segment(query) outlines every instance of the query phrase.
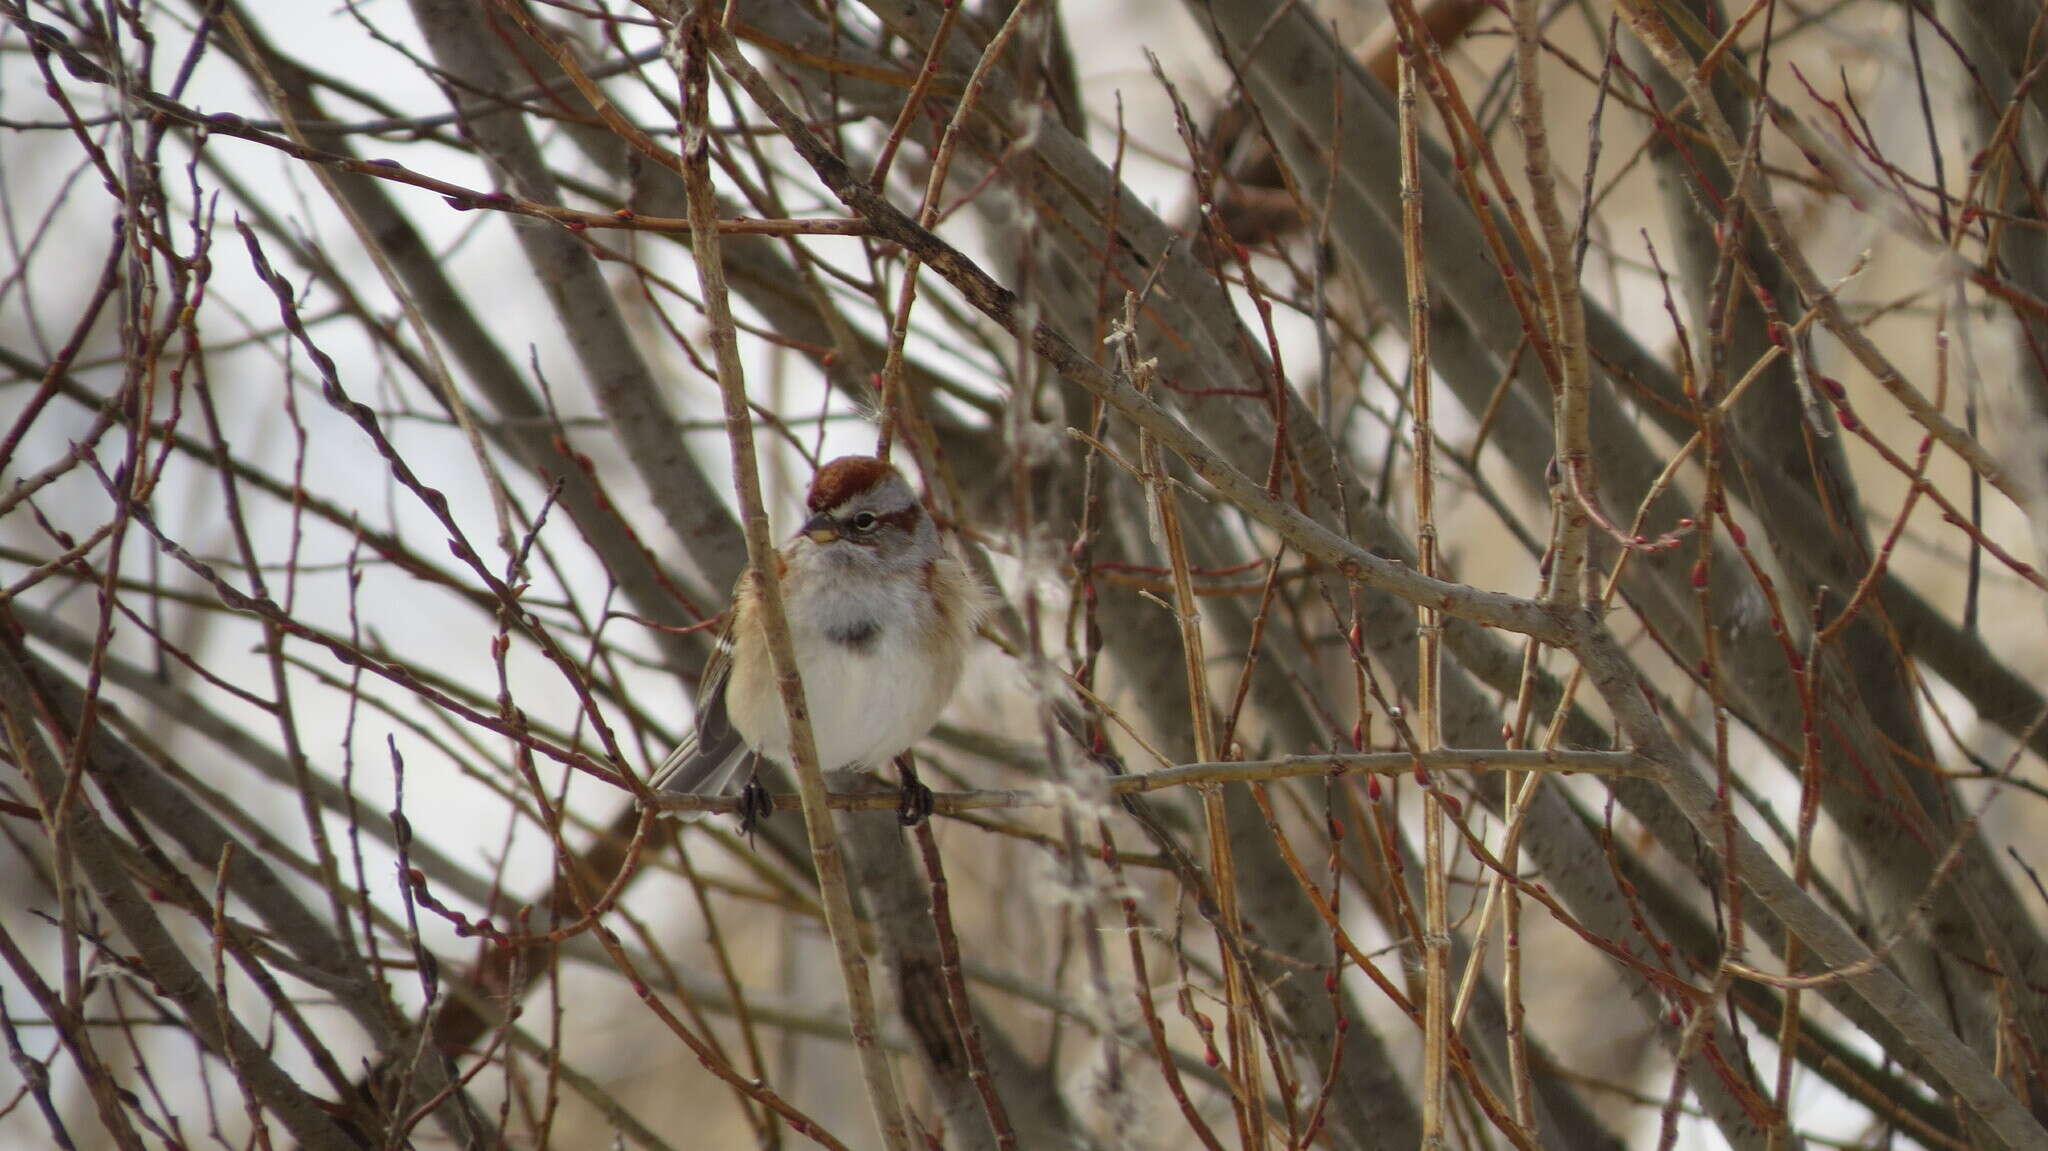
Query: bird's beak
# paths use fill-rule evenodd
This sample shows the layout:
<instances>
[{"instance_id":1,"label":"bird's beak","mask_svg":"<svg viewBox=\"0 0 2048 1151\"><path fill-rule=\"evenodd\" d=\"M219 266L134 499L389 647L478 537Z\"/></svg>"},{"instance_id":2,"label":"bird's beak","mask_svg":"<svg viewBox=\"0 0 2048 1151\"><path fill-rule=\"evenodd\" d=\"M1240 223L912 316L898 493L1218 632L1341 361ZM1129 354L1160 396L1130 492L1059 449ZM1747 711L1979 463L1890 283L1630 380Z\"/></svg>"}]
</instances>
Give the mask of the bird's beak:
<instances>
[{"instance_id":1,"label":"bird's beak","mask_svg":"<svg viewBox=\"0 0 2048 1151\"><path fill-rule=\"evenodd\" d=\"M807 536L815 543L820 545L832 543L840 538L839 526L829 513L820 513L808 519L801 529L800 534Z\"/></svg>"}]
</instances>

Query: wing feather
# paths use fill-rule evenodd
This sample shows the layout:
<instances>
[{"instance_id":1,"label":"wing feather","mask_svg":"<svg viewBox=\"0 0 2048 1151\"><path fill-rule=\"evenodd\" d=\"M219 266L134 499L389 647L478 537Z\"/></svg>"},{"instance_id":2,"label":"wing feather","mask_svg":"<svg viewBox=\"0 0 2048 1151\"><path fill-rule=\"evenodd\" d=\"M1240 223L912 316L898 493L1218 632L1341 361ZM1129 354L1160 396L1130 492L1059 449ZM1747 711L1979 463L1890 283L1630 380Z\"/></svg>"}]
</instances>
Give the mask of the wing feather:
<instances>
[{"instance_id":1,"label":"wing feather","mask_svg":"<svg viewBox=\"0 0 2048 1151\"><path fill-rule=\"evenodd\" d=\"M731 723L726 704L726 692L732 669L733 627L738 611L729 612L699 685L694 726L658 768L649 784L654 790L678 794L719 795L727 793L750 757L750 749ZM677 813L685 820L702 813Z\"/></svg>"}]
</instances>

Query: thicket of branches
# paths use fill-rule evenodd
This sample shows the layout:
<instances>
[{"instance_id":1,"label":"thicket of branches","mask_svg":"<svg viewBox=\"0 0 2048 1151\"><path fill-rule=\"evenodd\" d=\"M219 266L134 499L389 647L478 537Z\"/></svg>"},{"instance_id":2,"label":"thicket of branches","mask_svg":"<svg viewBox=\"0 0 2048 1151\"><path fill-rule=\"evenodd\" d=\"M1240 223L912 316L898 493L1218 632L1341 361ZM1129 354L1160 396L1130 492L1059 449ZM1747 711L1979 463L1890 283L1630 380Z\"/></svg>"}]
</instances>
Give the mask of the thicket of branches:
<instances>
[{"instance_id":1,"label":"thicket of branches","mask_svg":"<svg viewBox=\"0 0 2048 1151\"><path fill-rule=\"evenodd\" d=\"M414 0L315 8L223 0L0 0L0 781L1 1143L71 1147L1548 1147L2048 1146L2048 942L2041 913L2043 541L2048 541L2048 5L1963 0L1391 0L1387 3ZM1002 600L946 722L917 751L938 813L904 829L891 779L835 795L837 845L775 772L781 812L745 839L728 816L669 820L643 780L690 722L691 690L757 516L786 531L812 466L881 443Z\"/></svg>"}]
</instances>

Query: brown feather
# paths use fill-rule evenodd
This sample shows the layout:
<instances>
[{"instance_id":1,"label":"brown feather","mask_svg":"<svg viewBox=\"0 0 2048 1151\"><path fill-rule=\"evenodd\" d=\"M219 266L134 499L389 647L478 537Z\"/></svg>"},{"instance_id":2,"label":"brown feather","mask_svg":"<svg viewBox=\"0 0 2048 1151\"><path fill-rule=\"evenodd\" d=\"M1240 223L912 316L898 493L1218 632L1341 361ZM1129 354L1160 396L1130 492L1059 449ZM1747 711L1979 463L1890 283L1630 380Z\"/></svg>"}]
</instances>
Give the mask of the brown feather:
<instances>
[{"instance_id":1,"label":"brown feather","mask_svg":"<svg viewBox=\"0 0 2048 1151\"><path fill-rule=\"evenodd\" d=\"M865 456L847 456L830 461L821 467L814 478L807 499L807 507L813 514L837 507L860 493L875 487L893 472L891 465L877 458Z\"/></svg>"}]
</instances>

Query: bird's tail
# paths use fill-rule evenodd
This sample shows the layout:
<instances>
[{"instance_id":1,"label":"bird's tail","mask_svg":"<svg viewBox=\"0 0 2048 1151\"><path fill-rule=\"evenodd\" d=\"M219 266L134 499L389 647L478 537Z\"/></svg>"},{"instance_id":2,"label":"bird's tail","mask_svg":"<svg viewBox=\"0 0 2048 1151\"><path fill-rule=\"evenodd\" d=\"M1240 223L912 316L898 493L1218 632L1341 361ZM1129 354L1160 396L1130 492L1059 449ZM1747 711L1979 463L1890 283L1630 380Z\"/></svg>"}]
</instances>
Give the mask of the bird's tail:
<instances>
[{"instance_id":1,"label":"bird's tail","mask_svg":"<svg viewBox=\"0 0 2048 1151\"><path fill-rule=\"evenodd\" d=\"M751 751L735 731L725 727L722 738L708 745L701 742L701 733L694 731L688 734L660 765L650 783L651 788L660 793L711 796L728 794L751 757ZM699 818L706 813L698 811L680 811L674 813L677 818L687 821Z\"/></svg>"}]
</instances>

